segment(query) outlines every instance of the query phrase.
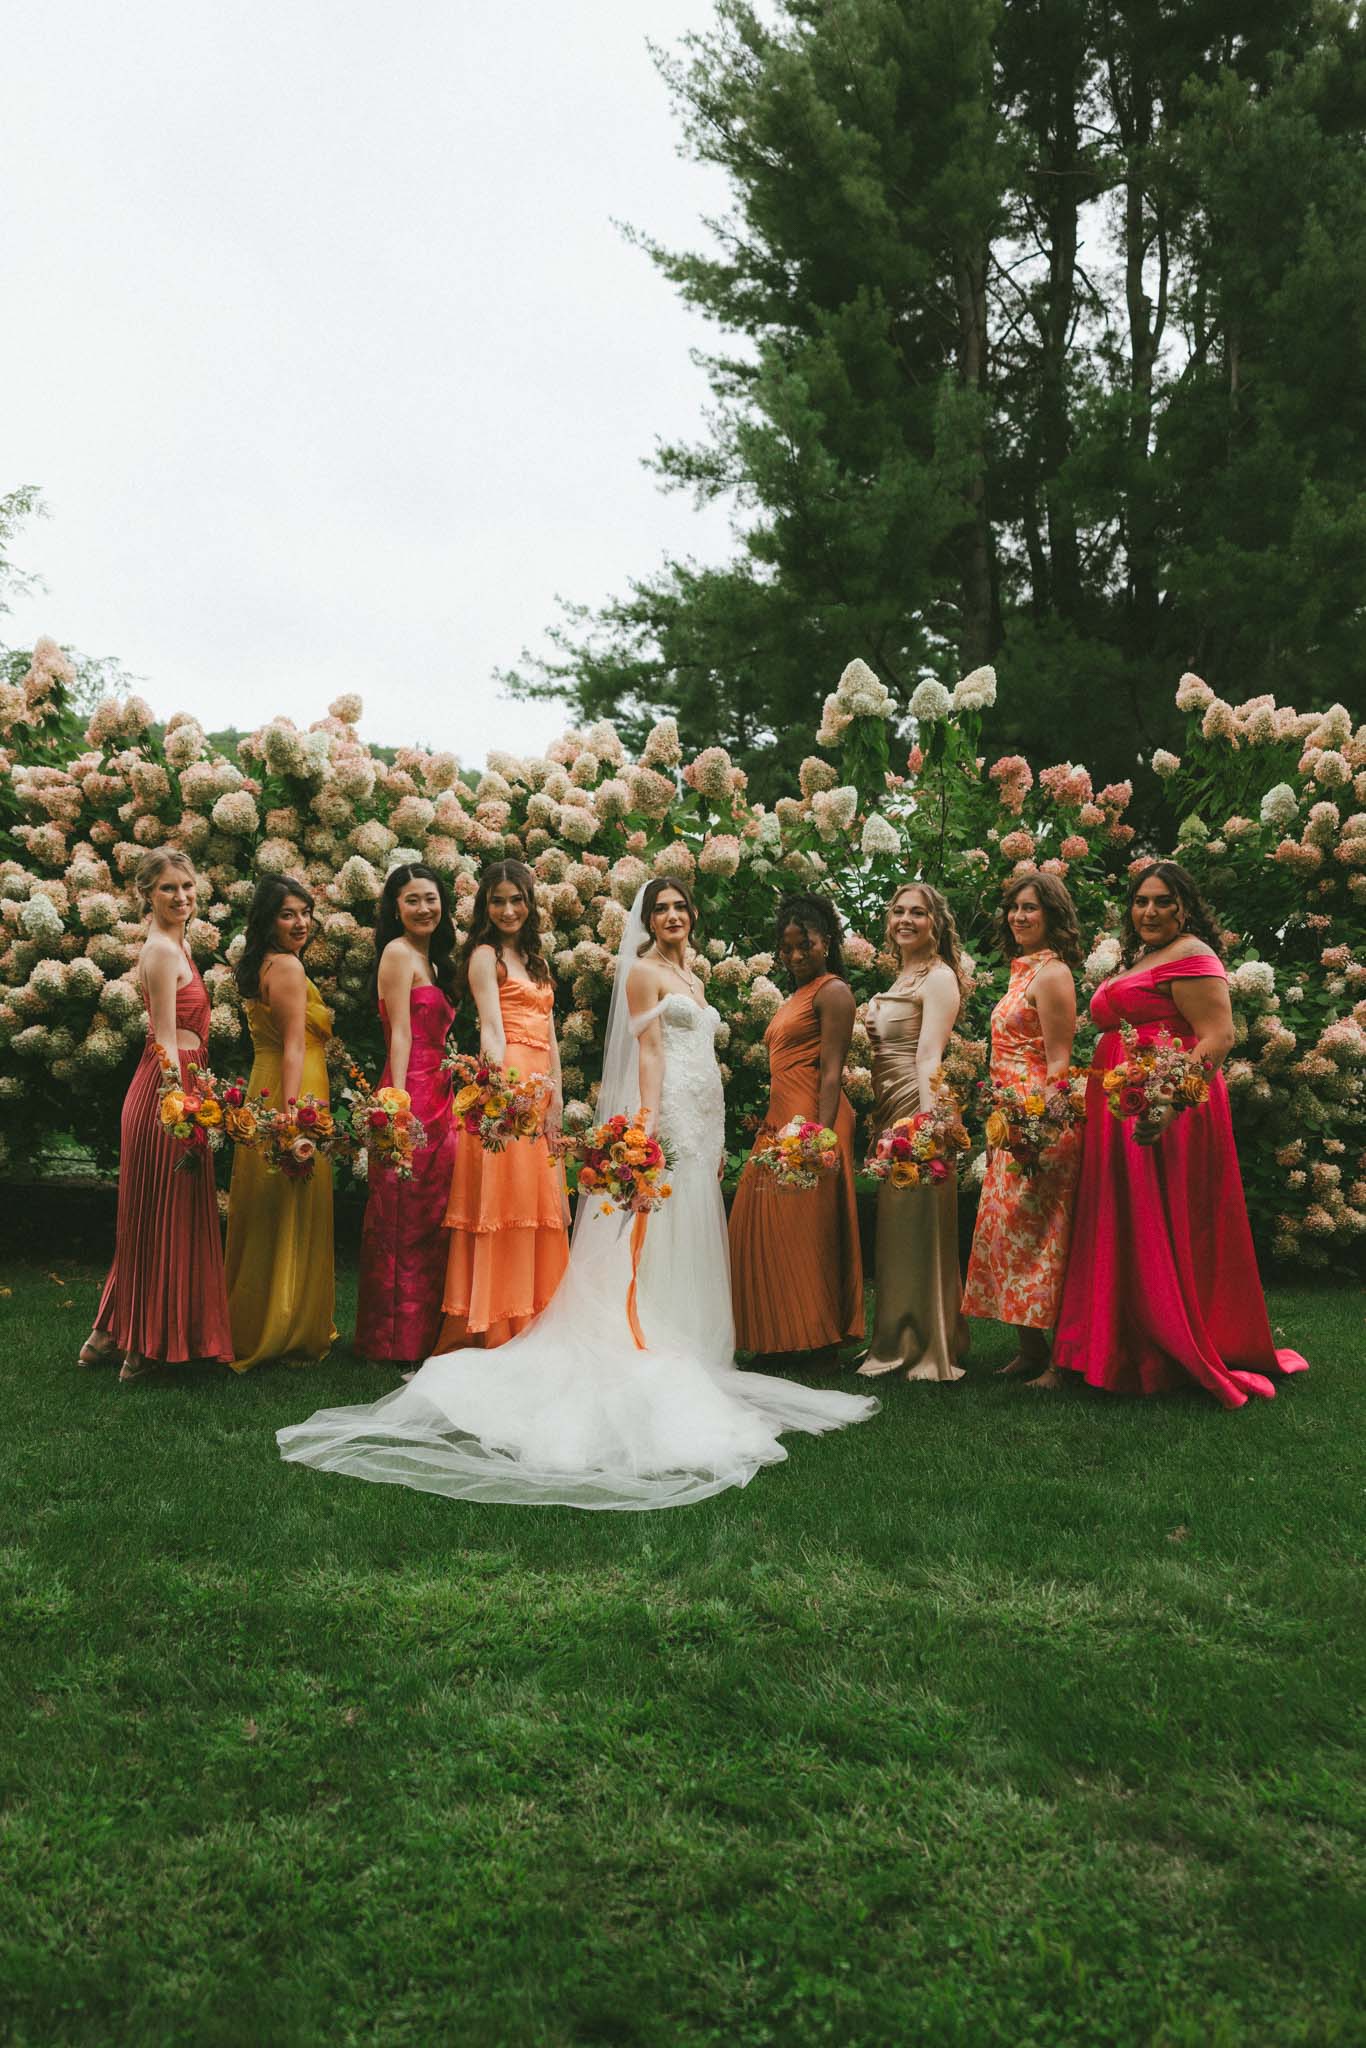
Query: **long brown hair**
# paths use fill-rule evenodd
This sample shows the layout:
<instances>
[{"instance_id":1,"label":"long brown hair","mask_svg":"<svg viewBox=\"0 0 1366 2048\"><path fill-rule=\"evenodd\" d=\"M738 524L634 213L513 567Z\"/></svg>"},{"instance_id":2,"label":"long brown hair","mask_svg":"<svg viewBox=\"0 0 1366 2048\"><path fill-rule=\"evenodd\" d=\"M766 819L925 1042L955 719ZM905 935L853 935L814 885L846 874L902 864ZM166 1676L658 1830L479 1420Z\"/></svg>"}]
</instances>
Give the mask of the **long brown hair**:
<instances>
[{"instance_id":1,"label":"long brown hair","mask_svg":"<svg viewBox=\"0 0 1366 2048\"><path fill-rule=\"evenodd\" d=\"M1025 887L1034 888L1044 915L1045 943L1071 967L1079 966L1083 958L1083 944L1075 906L1069 891L1057 876L1039 870L1029 869L1014 875L1004 885L997 925L998 944L1007 960L1013 959L1019 951L1009 920L1010 909Z\"/></svg>"},{"instance_id":2,"label":"long brown hair","mask_svg":"<svg viewBox=\"0 0 1366 2048\"><path fill-rule=\"evenodd\" d=\"M1132 910L1138 891L1145 881L1155 876L1165 883L1176 897L1183 912L1183 930L1200 939L1221 963L1224 957L1222 932L1213 912L1190 874L1176 862L1155 859L1130 877L1124 916L1124 930L1120 943L1127 962L1136 959L1140 950L1140 942L1133 923Z\"/></svg>"},{"instance_id":3,"label":"long brown hair","mask_svg":"<svg viewBox=\"0 0 1366 2048\"><path fill-rule=\"evenodd\" d=\"M924 881L914 880L899 884L885 907L884 934L889 941L892 911L902 895L913 889L921 893L931 917L938 956L953 972L962 989L963 973L960 941L951 907L941 891Z\"/></svg>"},{"instance_id":4,"label":"long brown hair","mask_svg":"<svg viewBox=\"0 0 1366 2048\"><path fill-rule=\"evenodd\" d=\"M294 896L305 904L312 919L315 900L310 889L296 877L268 873L258 881L247 915L244 947L234 972L239 994L246 1000L260 1000L260 972L267 955L274 947L276 919L287 901Z\"/></svg>"},{"instance_id":5,"label":"long brown hair","mask_svg":"<svg viewBox=\"0 0 1366 2048\"><path fill-rule=\"evenodd\" d=\"M488 900L493 889L501 883L510 883L517 888L527 905L528 914L515 942L532 981L539 984L551 982L550 968L543 954L534 876L530 868L513 858L491 862L481 873L471 918L470 929L460 952L459 978L462 991L468 987L469 966L475 951L481 944L491 945L501 963L504 940L489 917Z\"/></svg>"},{"instance_id":6,"label":"long brown hair","mask_svg":"<svg viewBox=\"0 0 1366 2048\"><path fill-rule=\"evenodd\" d=\"M698 920L697 908L688 885L680 879L666 875L655 877L645 885L642 896L640 915L647 937L637 951L643 955L655 941L650 924L659 899L666 889L675 889L682 897L689 916L689 942L691 942Z\"/></svg>"}]
</instances>

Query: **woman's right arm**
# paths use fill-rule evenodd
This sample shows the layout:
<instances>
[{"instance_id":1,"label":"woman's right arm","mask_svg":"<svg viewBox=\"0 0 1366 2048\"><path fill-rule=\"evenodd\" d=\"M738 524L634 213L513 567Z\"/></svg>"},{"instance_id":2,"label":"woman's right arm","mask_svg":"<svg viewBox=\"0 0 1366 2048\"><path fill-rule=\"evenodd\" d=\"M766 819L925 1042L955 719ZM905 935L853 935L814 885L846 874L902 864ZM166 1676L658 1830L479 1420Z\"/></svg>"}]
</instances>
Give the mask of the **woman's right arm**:
<instances>
[{"instance_id":1,"label":"woman's right arm","mask_svg":"<svg viewBox=\"0 0 1366 2048\"><path fill-rule=\"evenodd\" d=\"M1052 1080L1064 1078L1069 1070L1076 1031L1076 991L1071 971L1062 960L1045 964L1038 974L1033 993L1043 1038L1048 1079Z\"/></svg>"},{"instance_id":2,"label":"woman's right arm","mask_svg":"<svg viewBox=\"0 0 1366 2048\"><path fill-rule=\"evenodd\" d=\"M176 951L170 943L153 935L145 942L139 965L139 974L146 992L153 1037L165 1052L173 1067L177 1067L178 1028L176 1022L176 1002L179 962ZM198 1042L185 1033L188 1048Z\"/></svg>"},{"instance_id":3,"label":"woman's right arm","mask_svg":"<svg viewBox=\"0 0 1366 2048\"><path fill-rule=\"evenodd\" d=\"M937 1102L933 1078L942 1065L943 1057L961 1005L961 991L956 977L949 967L930 970L924 985L921 1023L916 1058L916 1070L921 1111L932 1110Z\"/></svg>"},{"instance_id":4,"label":"woman's right arm","mask_svg":"<svg viewBox=\"0 0 1366 2048\"><path fill-rule=\"evenodd\" d=\"M480 1049L484 1058L500 1066L506 1058L506 1039L498 993L497 956L492 945L481 945L476 948L469 965L469 986L476 1004L480 1026Z\"/></svg>"},{"instance_id":5,"label":"woman's right arm","mask_svg":"<svg viewBox=\"0 0 1366 2048\"><path fill-rule=\"evenodd\" d=\"M391 1083L395 1088L405 1089L412 1047L411 1002L413 967L411 951L403 941L396 939L387 944L381 960L378 977L378 995L384 1006L389 1025L389 1063Z\"/></svg>"},{"instance_id":6,"label":"woman's right arm","mask_svg":"<svg viewBox=\"0 0 1366 2048\"><path fill-rule=\"evenodd\" d=\"M662 1086L664 1055L661 1023L657 1014L641 1031L637 1039L641 1106L648 1130L653 1131L657 1122ZM659 999L658 978L646 965L638 965L631 970L627 984L628 1005L632 1018L644 1015L657 1006Z\"/></svg>"},{"instance_id":7,"label":"woman's right arm","mask_svg":"<svg viewBox=\"0 0 1366 2048\"><path fill-rule=\"evenodd\" d=\"M263 976L262 994L282 1039L282 1103L268 1106L282 1107L297 1099L302 1085L307 995L305 970L300 960L292 954L279 953L271 956Z\"/></svg>"}]
</instances>

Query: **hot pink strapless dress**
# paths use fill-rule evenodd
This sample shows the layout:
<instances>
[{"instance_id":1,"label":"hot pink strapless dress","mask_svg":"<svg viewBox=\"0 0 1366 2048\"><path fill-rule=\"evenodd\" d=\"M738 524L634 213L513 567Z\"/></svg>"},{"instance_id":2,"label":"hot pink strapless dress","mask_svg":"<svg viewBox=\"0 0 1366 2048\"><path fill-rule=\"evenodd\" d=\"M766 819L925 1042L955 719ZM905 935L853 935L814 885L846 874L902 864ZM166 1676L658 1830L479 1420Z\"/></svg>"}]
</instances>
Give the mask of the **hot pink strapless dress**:
<instances>
[{"instance_id":1,"label":"hot pink strapless dress","mask_svg":"<svg viewBox=\"0 0 1366 2048\"><path fill-rule=\"evenodd\" d=\"M1156 1144L1144 1148L1106 1108L1100 1079L1091 1080L1070 1254L1053 1349L1054 1363L1109 1391L1148 1394L1195 1384L1229 1407L1242 1407L1250 1394L1272 1397L1275 1377L1306 1369L1303 1356L1274 1346L1250 1232L1224 1080L1216 1074L1206 1104L1177 1115ZM1196 1039L1170 995L1170 983L1185 977L1226 976L1213 955L1194 955L1125 973L1096 991L1090 1014L1102 1030L1094 1063L1104 1069L1126 1057L1118 1026L1129 1022L1147 1042L1164 1029L1190 1047Z\"/></svg>"},{"instance_id":2,"label":"hot pink strapless dress","mask_svg":"<svg viewBox=\"0 0 1366 2048\"><path fill-rule=\"evenodd\" d=\"M411 994L412 1045L406 1081L414 1112L424 1126L428 1143L414 1155L413 1180L401 1182L389 1169L372 1169L362 1236L355 1349L369 1358L411 1362L424 1359L434 1349L442 1321L442 1296L449 1242L443 1224L452 1178L457 1140L452 1121L450 1077L439 1067L455 1010L437 987L416 987ZM391 1027L382 1002L379 1011L388 1047ZM379 1086L391 1085L391 1069L387 1058Z\"/></svg>"}]
</instances>

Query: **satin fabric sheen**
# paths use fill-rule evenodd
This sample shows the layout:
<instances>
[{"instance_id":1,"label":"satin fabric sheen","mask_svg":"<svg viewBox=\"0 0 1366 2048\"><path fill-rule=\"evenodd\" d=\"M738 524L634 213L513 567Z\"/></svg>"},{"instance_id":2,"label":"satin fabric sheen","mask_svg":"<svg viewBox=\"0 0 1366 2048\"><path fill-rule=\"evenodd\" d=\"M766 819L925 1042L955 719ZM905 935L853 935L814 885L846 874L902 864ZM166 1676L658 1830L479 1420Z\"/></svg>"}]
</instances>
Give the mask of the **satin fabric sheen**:
<instances>
[{"instance_id":1,"label":"satin fabric sheen","mask_svg":"<svg viewBox=\"0 0 1366 2048\"><path fill-rule=\"evenodd\" d=\"M149 1024L148 1040L123 1103L115 1253L93 1327L113 1339L121 1351L165 1363L182 1363L192 1359L231 1360L232 1347L212 1155L207 1150L181 1171L182 1148L163 1133L158 1109L162 1070ZM199 1038L200 1051L179 1050L181 1081L188 1086L188 1064L202 1059L210 1022L210 1001L199 972L191 963L191 980L176 993L176 1024Z\"/></svg>"},{"instance_id":2,"label":"satin fabric sheen","mask_svg":"<svg viewBox=\"0 0 1366 2048\"><path fill-rule=\"evenodd\" d=\"M320 1158L308 1180L291 1180L282 1173L270 1174L253 1146L236 1151L231 1182L226 1267L236 1369L242 1372L267 1359L317 1361L325 1356L334 1340L333 1170ZM249 999L244 1005L255 1051L248 1093L279 1107L283 1093L283 1040L267 1003ZM306 982L305 1047L299 1093L331 1101L325 1051L333 1019L311 979Z\"/></svg>"},{"instance_id":3,"label":"satin fabric sheen","mask_svg":"<svg viewBox=\"0 0 1366 2048\"><path fill-rule=\"evenodd\" d=\"M440 1070L446 1040L455 1012L444 992L433 986L417 986L410 991L411 1049L405 1083L414 1115L421 1121L428 1142L414 1154L412 1180L400 1180L390 1168L371 1167L361 1247L355 1350L368 1358L409 1362L424 1359L435 1347L442 1320L442 1297L448 1247L444 1224L458 1144L452 1121L450 1076ZM392 1031L383 1001L378 1008L388 1053ZM392 1086L391 1062L387 1056L379 1086Z\"/></svg>"},{"instance_id":4,"label":"satin fabric sheen","mask_svg":"<svg viewBox=\"0 0 1366 2048\"><path fill-rule=\"evenodd\" d=\"M876 1310L873 1343L858 1372L867 1377L899 1369L912 1378L950 1381L964 1377L958 1362L968 1348L968 1328L960 1310L961 1284L957 1229L957 1174L953 1171L944 1183L900 1190L883 1181L878 1188L875 1274ZM877 995L869 1005L868 1026L872 1040L876 1127L881 1130L921 1108L915 1062L923 1019L923 986Z\"/></svg>"},{"instance_id":5,"label":"satin fabric sheen","mask_svg":"<svg viewBox=\"0 0 1366 2048\"><path fill-rule=\"evenodd\" d=\"M1046 1330L1053 1326L1061 1296L1071 1237L1073 1208L1082 1144L1081 1129L1065 1132L1042 1170L1029 1178L1008 1172L1009 1156L1002 1148L989 1156L977 1217L963 1303L965 1315L1001 1321L1013 1327ZM1026 998L1037 971L1059 956L1047 948L1011 961L1009 988L994 1008L991 1021L991 1081L996 1086L1012 1084L1044 1093L1047 1085L1047 1058L1039 1014Z\"/></svg>"},{"instance_id":6,"label":"satin fabric sheen","mask_svg":"<svg viewBox=\"0 0 1366 2048\"><path fill-rule=\"evenodd\" d=\"M1242 1407L1250 1394L1272 1397L1275 1377L1306 1369L1302 1355L1274 1346L1252 1244L1224 1080L1215 1074L1207 1103L1177 1115L1156 1143L1145 1148L1106 1110L1100 1078L1091 1080L1071 1251L1053 1350L1053 1363L1110 1392L1150 1394L1194 1384L1228 1407ZM1168 985L1183 977L1227 977L1214 955L1193 955L1122 975L1097 990L1090 1013L1101 1030L1094 1065L1104 1070L1126 1057L1118 1026L1128 1021L1147 1042L1164 1029L1190 1047L1196 1037L1174 1004Z\"/></svg>"},{"instance_id":7,"label":"satin fabric sheen","mask_svg":"<svg viewBox=\"0 0 1366 2048\"><path fill-rule=\"evenodd\" d=\"M853 1175L854 1109L841 1093L834 1127L840 1141L840 1166L812 1190L783 1190L751 1158L743 1170L731 1211L729 1237L737 1346L747 1351L777 1354L823 1348L864 1334L863 1279ZM815 998L833 976L823 975L797 989L774 1015L764 1036L770 1059L770 1100L753 1151L794 1117L816 1118L819 1104L820 1025Z\"/></svg>"},{"instance_id":8,"label":"satin fabric sheen","mask_svg":"<svg viewBox=\"0 0 1366 2048\"><path fill-rule=\"evenodd\" d=\"M555 1294L568 1261L567 1210L563 1173L542 1138L515 1140L498 1153L487 1153L476 1138L459 1132L445 1224L449 1234L443 1302L444 1320L434 1349L442 1353L472 1344L493 1350L521 1331ZM549 1073L554 991L549 984L526 983L507 978L499 983L499 1000L506 1044L506 1062L524 1076Z\"/></svg>"}]
</instances>

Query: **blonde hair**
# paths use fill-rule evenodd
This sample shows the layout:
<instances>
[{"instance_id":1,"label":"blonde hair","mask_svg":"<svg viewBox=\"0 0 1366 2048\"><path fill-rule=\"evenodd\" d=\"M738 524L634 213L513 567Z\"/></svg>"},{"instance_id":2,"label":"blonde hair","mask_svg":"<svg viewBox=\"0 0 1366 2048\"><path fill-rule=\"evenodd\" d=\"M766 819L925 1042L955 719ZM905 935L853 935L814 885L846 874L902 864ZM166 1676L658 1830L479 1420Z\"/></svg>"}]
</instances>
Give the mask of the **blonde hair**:
<instances>
[{"instance_id":1,"label":"blonde hair","mask_svg":"<svg viewBox=\"0 0 1366 2048\"><path fill-rule=\"evenodd\" d=\"M185 850L169 845L163 845L143 853L134 872L134 882L145 908L150 910L152 892L158 879L167 868L175 868L187 873L192 881L196 878L193 862Z\"/></svg>"},{"instance_id":2,"label":"blonde hair","mask_svg":"<svg viewBox=\"0 0 1366 2048\"><path fill-rule=\"evenodd\" d=\"M936 887L920 880L911 880L898 885L885 907L884 934L889 940L892 913L901 896L913 889L921 894L931 918L938 956L953 972L961 988L963 981L960 941L952 911L946 898Z\"/></svg>"}]
</instances>

